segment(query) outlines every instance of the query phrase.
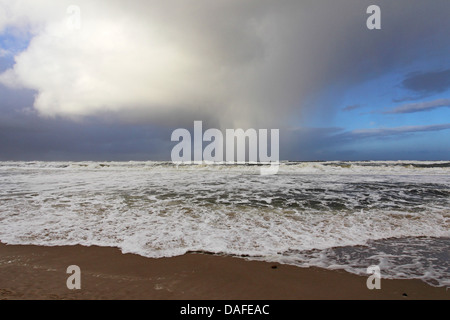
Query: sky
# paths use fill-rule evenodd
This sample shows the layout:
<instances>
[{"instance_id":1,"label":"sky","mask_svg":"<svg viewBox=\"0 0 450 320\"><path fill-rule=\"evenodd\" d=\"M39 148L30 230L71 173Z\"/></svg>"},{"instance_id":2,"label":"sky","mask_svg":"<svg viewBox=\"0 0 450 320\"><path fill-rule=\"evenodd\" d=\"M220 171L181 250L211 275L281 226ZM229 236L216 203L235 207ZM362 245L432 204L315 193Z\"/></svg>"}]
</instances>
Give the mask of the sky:
<instances>
[{"instance_id":1,"label":"sky","mask_svg":"<svg viewBox=\"0 0 450 320\"><path fill-rule=\"evenodd\" d=\"M280 160L450 160L450 2L446 0L421 1L415 0L276 0L129 0L61 0L0 0L0 160L89 161L170 160L171 151L176 143L171 141L171 133L178 128L193 129L194 121L203 121L203 128L234 129L280 129ZM370 5L379 5L381 29L369 29L366 23L372 14L366 11Z\"/></svg>"}]
</instances>

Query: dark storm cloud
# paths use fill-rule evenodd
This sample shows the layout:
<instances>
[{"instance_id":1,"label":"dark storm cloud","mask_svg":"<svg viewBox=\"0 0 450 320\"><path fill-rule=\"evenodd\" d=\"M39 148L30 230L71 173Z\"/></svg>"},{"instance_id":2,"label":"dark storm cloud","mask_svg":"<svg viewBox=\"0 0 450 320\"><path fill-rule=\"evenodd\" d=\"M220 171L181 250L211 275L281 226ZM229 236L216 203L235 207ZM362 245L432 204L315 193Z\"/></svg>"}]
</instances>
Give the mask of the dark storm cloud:
<instances>
[{"instance_id":1,"label":"dark storm cloud","mask_svg":"<svg viewBox=\"0 0 450 320\"><path fill-rule=\"evenodd\" d=\"M5 94L5 88L0 85L0 95L2 99L0 106L0 160L70 160L74 161L93 160L103 161L108 160L167 160L168 151L171 146L170 131L166 128L154 126L118 123L92 118L80 122L58 118L43 118L31 109L34 92L27 90L20 90L14 95Z\"/></svg>"},{"instance_id":2,"label":"dark storm cloud","mask_svg":"<svg viewBox=\"0 0 450 320\"><path fill-rule=\"evenodd\" d=\"M115 160L119 161L140 160L167 160L167 155L170 148L170 133L164 136L160 136L161 132L147 127L127 126L119 127L102 124L76 124L72 122L61 120L57 124L52 120L37 119L35 122L29 123L27 127L23 128L0 125L0 160L36 160L87 161L91 160L104 161Z\"/></svg>"},{"instance_id":3,"label":"dark storm cloud","mask_svg":"<svg viewBox=\"0 0 450 320\"><path fill-rule=\"evenodd\" d=\"M439 71L434 71L419 73L412 74L405 78L402 82L403 87L409 90L422 94L432 94L441 93L446 91L450 89L450 69Z\"/></svg>"}]
</instances>

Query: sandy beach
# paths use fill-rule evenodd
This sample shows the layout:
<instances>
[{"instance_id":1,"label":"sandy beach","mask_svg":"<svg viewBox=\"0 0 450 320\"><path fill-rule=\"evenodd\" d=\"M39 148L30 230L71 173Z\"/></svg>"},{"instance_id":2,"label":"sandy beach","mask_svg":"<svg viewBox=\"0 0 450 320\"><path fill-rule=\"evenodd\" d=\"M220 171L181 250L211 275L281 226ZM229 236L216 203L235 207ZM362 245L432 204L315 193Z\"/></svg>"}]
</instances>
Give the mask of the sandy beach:
<instances>
[{"instance_id":1,"label":"sandy beach","mask_svg":"<svg viewBox=\"0 0 450 320\"><path fill-rule=\"evenodd\" d=\"M152 299L169 300L188 299L199 300L232 299L236 300L247 299L289 300L308 299L450 299L450 290L430 286L419 280L395 280L381 279L381 290L369 290L366 286L366 277L358 276L342 271L334 271L315 268L303 268L275 263L251 261L241 258L192 253L170 258L153 259L131 254L123 254L116 248L72 246L52 247L0 244L0 299L16 300L29 299L119 299ZM81 290L69 290L66 285L66 281L69 276L66 272L68 265L78 265L81 270Z\"/></svg>"}]
</instances>

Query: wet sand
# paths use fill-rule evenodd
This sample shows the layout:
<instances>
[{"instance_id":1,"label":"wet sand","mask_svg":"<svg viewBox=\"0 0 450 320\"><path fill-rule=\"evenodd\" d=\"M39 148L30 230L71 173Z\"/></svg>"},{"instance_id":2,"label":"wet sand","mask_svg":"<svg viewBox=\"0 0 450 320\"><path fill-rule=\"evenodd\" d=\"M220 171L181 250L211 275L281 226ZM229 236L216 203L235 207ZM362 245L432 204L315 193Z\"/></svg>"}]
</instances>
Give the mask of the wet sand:
<instances>
[{"instance_id":1,"label":"wet sand","mask_svg":"<svg viewBox=\"0 0 450 320\"><path fill-rule=\"evenodd\" d=\"M316 268L306 268L256 261L251 261L241 258L192 253L170 258L153 259L131 254L123 254L116 248L74 246L54 247L11 245L0 244L0 299L20 300L25 299L113 299L122 300L126 299L191 300L214 300L223 299L242 300L247 299L262 300L347 299L398 299L402 300L415 299L450 299L450 289L433 287L419 280L395 280L381 279L381 290L369 290L366 286L367 277L353 275L343 271L335 271ZM67 278L71 275L65 272L70 265L78 265L81 270L81 290L69 290L66 285Z\"/></svg>"}]
</instances>

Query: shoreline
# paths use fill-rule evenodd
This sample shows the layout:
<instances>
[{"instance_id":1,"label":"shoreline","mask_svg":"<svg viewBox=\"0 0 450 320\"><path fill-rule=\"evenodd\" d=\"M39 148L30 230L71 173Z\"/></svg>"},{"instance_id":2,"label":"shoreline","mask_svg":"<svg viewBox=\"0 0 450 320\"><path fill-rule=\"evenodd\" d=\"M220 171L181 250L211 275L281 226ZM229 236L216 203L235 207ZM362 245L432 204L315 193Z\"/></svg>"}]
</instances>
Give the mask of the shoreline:
<instances>
[{"instance_id":1,"label":"shoreline","mask_svg":"<svg viewBox=\"0 0 450 320\"><path fill-rule=\"evenodd\" d=\"M450 300L450 291L444 287L434 287L416 279L394 280L381 278L381 290L369 290L366 285L367 277L355 275L341 270L330 270L313 267L304 268L276 263L248 260L244 258L197 253L190 253L180 256L165 258L148 258L133 254L124 254L117 248L92 246L86 247L82 245L51 247L28 245L7 245L0 242L0 299L15 300L50 300L73 299L132 300L136 299L153 300L309 300L313 299L364 300L380 299L391 300L429 299L434 300ZM78 265L81 270L81 290L69 290L65 284L69 276L66 272L69 265Z\"/></svg>"}]
</instances>

